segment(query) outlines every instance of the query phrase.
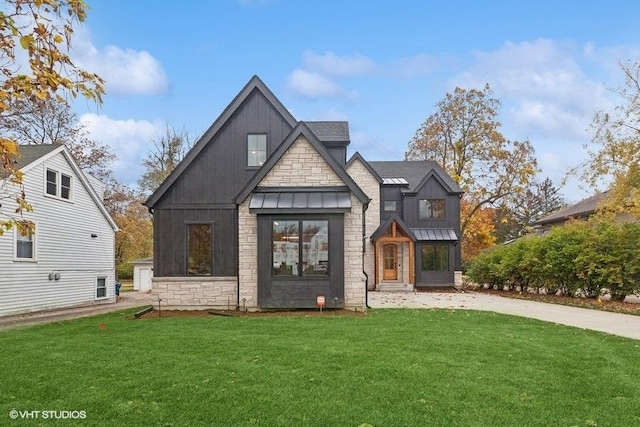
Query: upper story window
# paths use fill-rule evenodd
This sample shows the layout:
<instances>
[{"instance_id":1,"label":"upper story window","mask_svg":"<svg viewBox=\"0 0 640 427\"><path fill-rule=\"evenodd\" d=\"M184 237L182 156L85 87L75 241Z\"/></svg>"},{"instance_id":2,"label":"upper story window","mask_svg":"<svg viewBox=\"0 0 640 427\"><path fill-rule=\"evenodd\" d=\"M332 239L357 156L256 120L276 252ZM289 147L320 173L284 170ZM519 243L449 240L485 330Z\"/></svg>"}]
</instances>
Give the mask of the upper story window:
<instances>
[{"instance_id":1,"label":"upper story window","mask_svg":"<svg viewBox=\"0 0 640 427\"><path fill-rule=\"evenodd\" d=\"M267 134L247 134L247 167L259 167L263 165L266 160L267 156Z\"/></svg>"},{"instance_id":2,"label":"upper story window","mask_svg":"<svg viewBox=\"0 0 640 427\"><path fill-rule=\"evenodd\" d=\"M26 230L22 230L18 227L15 227L15 260L35 260L35 226L30 227L32 228Z\"/></svg>"},{"instance_id":3,"label":"upper story window","mask_svg":"<svg viewBox=\"0 0 640 427\"><path fill-rule=\"evenodd\" d=\"M51 169L46 169L46 179L45 190L47 195L60 198L67 200L71 200L72 180L71 176L59 172Z\"/></svg>"},{"instance_id":4,"label":"upper story window","mask_svg":"<svg viewBox=\"0 0 640 427\"><path fill-rule=\"evenodd\" d=\"M419 220L446 219L446 203L444 199L424 199L419 201Z\"/></svg>"},{"instance_id":5,"label":"upper story window","mask_svg":"<svg viewBox=\"0 0 640 427\"><path fill-rule=\"evenodd\" d=\"M390 212L397 211L397 201L395 200L385 200L384 203L383 208L385 212Z\"/></svg>"}]
</instances>

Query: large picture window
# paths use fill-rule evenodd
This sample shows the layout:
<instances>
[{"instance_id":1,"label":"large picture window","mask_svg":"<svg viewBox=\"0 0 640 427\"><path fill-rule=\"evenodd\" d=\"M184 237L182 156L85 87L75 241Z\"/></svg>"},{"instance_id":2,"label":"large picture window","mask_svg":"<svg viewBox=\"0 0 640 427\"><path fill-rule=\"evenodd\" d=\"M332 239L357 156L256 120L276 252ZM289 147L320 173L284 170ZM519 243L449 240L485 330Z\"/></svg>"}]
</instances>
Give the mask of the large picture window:
<instances>
[{"instance_id":1,"label":"large picture window","mask_svg":"<svg viewBox=\"0 0 640 427\"><path fill-rule=\"evenodd\" d=\"M187 276L212 276L212 224L187 224L187 264Z\"/></svg>"},{"instance_id":2,"label":"large picture window","mask_svg":"<svg viewBox=\"0 0 640 427\"><path fill-rule=\"evenodd\" d=\"M419 220L442 219L446 219L446 204L444 199L424 199L419 201Z\"/></svg>"},{"instance_id":3,"label":"large picture window","mask_svg":"<svg viewBox=\"0 0 640 427\"><path fill-rule=\"evenodd\" d=\"M266 160L267 156L267 134L247 134L247 167L259 167L263 165Z\"/></svg>"},{"instance_id":4,"label":"large picture window","mask_svg":"<svg viewBox=\"0 0 640 427\"><path fill-rule=\"evenodd\" d=\"M449 246L444 244L422 244L422 271L449 271Z\"/></svg>"},{"instance_id":5,"label":"large picture window","mask_svg":"<svg viewBox=\"0 0 640 427\"><path fill-rule=\"evenodd\" d=\"M272 250L273 276L329 276L329 251L328 220L273 220L272 225Z\"/></svg>"}]
</instances>

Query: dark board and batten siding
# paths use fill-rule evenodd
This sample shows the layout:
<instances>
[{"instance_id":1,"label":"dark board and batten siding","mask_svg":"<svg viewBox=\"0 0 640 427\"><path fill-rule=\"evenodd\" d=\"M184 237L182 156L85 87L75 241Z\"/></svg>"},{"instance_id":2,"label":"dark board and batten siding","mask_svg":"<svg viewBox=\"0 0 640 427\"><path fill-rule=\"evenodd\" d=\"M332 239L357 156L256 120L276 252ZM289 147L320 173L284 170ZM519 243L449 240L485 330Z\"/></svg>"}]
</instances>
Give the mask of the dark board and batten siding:
<instances>
[{"instance_id":1,"label":"dark board and batten siding","mask_svg":"<svg viewBox=\"0 0 640 427\"><path fill-rule=\"evenodd\" d=\"M267 133L269 156L292 130L288 123L258 90L254 90L171 186L154 207L155 257L153 274L157 277L186 277L186 223L191 222L213 222L213 249L214 257L213 276L237 276L237 213L233 199L252 177L257 168L247 168L246 137L248 133Z\"/></svg>"}]
</instances>

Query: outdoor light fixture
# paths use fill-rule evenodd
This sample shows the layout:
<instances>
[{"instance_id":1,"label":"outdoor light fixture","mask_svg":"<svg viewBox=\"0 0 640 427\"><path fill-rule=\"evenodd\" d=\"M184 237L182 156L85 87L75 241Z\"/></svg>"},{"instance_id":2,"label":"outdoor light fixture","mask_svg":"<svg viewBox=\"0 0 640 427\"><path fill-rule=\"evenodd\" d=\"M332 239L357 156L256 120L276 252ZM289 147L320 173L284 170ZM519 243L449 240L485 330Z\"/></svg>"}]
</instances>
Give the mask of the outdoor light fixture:
<instances>
[{"instance_id":1,"label":"outdoor light fixture","mask_svg":"<svg viewBox=\"0 0 640 427\"><path fill-rule=\"evenodd\" d=\"M92 238L97 238L98 237L97 234L93 233L91 235Z\"/></svg>"}]
</instances>

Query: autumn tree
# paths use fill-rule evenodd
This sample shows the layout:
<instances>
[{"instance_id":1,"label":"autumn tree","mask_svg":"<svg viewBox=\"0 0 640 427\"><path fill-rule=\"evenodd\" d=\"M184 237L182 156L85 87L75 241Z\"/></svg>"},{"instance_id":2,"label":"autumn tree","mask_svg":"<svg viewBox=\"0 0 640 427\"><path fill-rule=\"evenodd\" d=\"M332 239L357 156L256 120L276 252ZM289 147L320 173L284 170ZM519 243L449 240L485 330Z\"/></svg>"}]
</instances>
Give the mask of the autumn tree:
<instances>
[{"instance_id":1,"label":"autumn tree","mask_svg":"<svg viewBox=\"0 0 640 427\"><path fill-rule=\"evenodd\" d=\"M60 103L66 103L70 97L82 96L100 103L104 92L104 81L97 75L80 68L73 63L69 55L75 25L82 23L86 18L87 5L81 0L5 0L0 17L0 117L4 118L13 115L12 107L19 99L52 99ZM22 175L15 165L15 158L19 156L17 140L0 134L0 176L5 182L18 188L18 194L13 199L16 205L11 212L0 211L0 234L18 222L23 212L31 209L22 185ZM27 61L20 60L23 52Z\"/></svg>"},{"instance_id":2,"label":"autumn tree","mask_svg":"<svg viewBox=\"0 0 640 427\"><path fill-rule=\"evenodd\" d=\"M78 120L77 116L71 109L70 105L66 103L60 103L53 99L26 98L14 100L11 108L12 114L0 118L0 133L22 144L62 144L67 147L78 165L82 170L105 182L113 179L112 171L109 166L116 157L108 146L100 144L90 138L85 128Z\"/></svg>"},{"instance_id":3,"label":"autumn tree","mask_svg":"<svg viewBox=\"0 0 640 427\"><path fill-rule=\"evenodd\" d=\"M502 204L496 209L495 222L496 234L497 242L501 243L507 241L520 237L531 232L536 221L566 205L566 201L560 192L560 189L554 185L550 178L546 178L543 180L534 180L527 190L510 199L508 203Z\"/></svg>"},{"instance_id":4,"label":"autumn tree","mask_svg":"<svg viewBox=\"0 0 640 427\"><path fill-rule=\"evenodd\" d=\"M620 98L621 103L612 111L601 111L596 113L592 122L593 137L591 143L586 146L590 159L583 166L582 178L592 186L597 188L603 185L610 186L608 209L619 212L624 211L640 217L640 59L634 62L628 61L620 64L620 68L624 76L625 81L623 86L613 90Z\"/></svg>"},{"instance_id":5,"label":"autumn tree","mask_svg":"<svg viewBox=\"0 0 640 427\"><path fill-rule=\"evenodd\" d=\"M475 214L471 216L463 232L462 247L462 261L465 263L480 253L485 249L494 245L496 241L496 232L495 223L496 209L490 206L485 206L476 210ZM469 211L474 208L475 203L464 198L461 202L461 216L467 216Z\"/></svg>"},{"instance_id":6,"label":"autumn tree","mask_svg":"<svg viewBox=\"0 0 640 427\"><path fill-rule=\"evenodd\" d=\"M439 163L465 191L464 200L467 205L461 217L461 227L464 237L468 236L467 228L481 209L502 203L526 191L531 180L537 170L537 163L534 156L534 150L529 141L520 142L507 140L500 131L501 125L497 120L500 106L500 101L492 96L492 91L487 84L483 90L456 88L453 93L447 93L444 99L436 104L436 112L426 119L409 144L405 157L409 160L433 160Z\"/></svg>"},{"instance_id":7,"label":"autumn tree","mask_svg":"<svg viewBox=\"0 0 640 427\"><path fill-rule=\"evenodd\" d=\"M179 131L167 124L165 128L164 134L157 136L152 140L153 148L142 162L144 171L138 182L138 185L144 194L149 195L155 191L164 180L175 168L184 157L193 144L189 134L184 130Z\"/></svg>"}]
</instances>

